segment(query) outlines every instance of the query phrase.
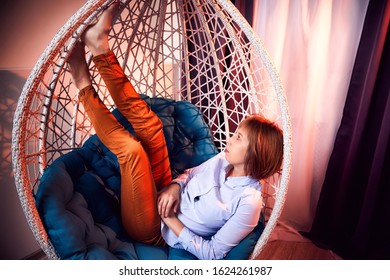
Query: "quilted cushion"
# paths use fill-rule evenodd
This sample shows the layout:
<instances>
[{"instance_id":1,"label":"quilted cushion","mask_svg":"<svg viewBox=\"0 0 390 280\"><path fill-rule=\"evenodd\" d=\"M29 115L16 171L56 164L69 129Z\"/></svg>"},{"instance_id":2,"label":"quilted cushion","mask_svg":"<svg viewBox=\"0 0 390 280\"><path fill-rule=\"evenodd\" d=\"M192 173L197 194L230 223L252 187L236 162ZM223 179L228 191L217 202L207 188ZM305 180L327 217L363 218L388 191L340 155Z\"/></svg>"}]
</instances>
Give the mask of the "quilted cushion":
<instances>
[{"instance_id":1,"label":"quilted cushion","mask_svg":"<svg viewBox=\"0 0 390 280\"><path fill-rule=\"evenodd\" d=\"M86 171L83 159L76 150L60 157L43 174L36 198L36 205L51 241L61 259L138 259L133 243L119 239L120 230L116 233L114 228L119 227L118 203L113 203L113 197L99 187L103 185L101 179L91 172ZM97 191L93 196L100 205L89 205L82 192L92 192Z\"/></svg>"},{"instance_id":2,"label":"quilted cushion","mask_svg":"<svg viewBox=\"0 0 390 280\"><path fill-rule=\"evenodd\" d=\"M36 196L36 205L51 242L61 259L178 259L182 254L185 259L192 258L184 251L173 250L169 253L168 248L151 246L132 241L126 234L121 224L120 209L120 176L119 167L116 156L104 146L97 136L93 135L84 144L82 148L74 150L58 158L44 171ZM177 101L161 98L152 98L142 95L142 97L162 121L170 159L173 176L177 175L186 169L197 165L218 153L213 143L211 134L200 113L193 105L185 101ZM255 231L228 254L235 258L244 259L248 257L259 235ZM121 124L133 133L132 127L117 109L112 112Z\"/></svg>"}]
</instances>

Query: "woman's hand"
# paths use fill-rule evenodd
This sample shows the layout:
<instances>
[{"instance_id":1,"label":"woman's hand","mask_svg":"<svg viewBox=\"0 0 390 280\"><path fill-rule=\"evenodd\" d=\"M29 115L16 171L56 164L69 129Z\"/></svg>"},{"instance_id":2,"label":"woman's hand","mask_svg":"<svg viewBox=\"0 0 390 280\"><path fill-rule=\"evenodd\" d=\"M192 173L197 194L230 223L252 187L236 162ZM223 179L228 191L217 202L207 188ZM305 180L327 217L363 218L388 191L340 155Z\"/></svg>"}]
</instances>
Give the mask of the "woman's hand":
<instances>
[{"instance_id":1,"label":"woman's hand","mask_svg":"<svg viewBox=\"0 0 390 280\"><path fill-rule=\"evenodd\" d=\"M180 233L184 227L184 226L182 223L173 212L171 212L165 217L161 216L162 221L168 226L177 237L181 234Z\"/></svg>"},{"instance_id":2,"label":"woman's hand","mask_svg":"<svg viewBox=\"0 0 390 280\"><path fill-rule=\"evenodd\" d=\"M172 183L165 188L159 193L157 203L159 215L163 218L167 218L169 215L172 210L176 214L180 203L180 185L176 183Z\"/></svg>"}]
</instances>

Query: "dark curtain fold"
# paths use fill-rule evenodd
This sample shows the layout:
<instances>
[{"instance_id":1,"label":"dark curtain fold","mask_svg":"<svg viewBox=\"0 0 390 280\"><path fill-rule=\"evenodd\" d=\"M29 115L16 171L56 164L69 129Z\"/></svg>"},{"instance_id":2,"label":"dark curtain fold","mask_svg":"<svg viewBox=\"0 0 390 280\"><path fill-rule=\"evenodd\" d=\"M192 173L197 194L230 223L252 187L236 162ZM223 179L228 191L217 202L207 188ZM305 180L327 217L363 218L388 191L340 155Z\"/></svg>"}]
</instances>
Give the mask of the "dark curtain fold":
<instances>
[{"instance_id":1,"label":"dark curtain fold","mask_svg":"<svg viewBox=\"0 0 390 280\"><path fill-rule=\"evenodd\" d=\"M390 240L389 236L390 222L390 149L389 145L390 123L390 40L389 35L390 1L384 0L377 0L369 3L345 105L341 124L337 134L319 200L316 213L311 230L309 234L313 241L331 249L345 259L390 259Z\"/></svg>"},{"instance_id":2,"label":"dark curtain fold","mask_svg":"<svg viewBox=\"0 0 390 280\"><path fill-rule=\"evenodd\" d=\"M253 19L254 13L253 14L254 8L254 1L252 0L231 0L231 1L245 18L252 27L253 23Z\"/></svg>"}]
</instances>

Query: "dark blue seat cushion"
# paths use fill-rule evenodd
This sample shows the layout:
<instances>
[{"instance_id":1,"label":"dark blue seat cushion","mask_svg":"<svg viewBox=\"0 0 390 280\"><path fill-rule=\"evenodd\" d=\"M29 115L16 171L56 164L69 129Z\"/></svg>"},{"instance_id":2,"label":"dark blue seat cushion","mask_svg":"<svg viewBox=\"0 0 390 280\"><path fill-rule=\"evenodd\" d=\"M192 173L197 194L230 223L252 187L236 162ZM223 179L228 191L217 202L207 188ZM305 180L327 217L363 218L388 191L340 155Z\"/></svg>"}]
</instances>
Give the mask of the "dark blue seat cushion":
<instances>
[{"instance_id":1,"label":"dark blue seat cushion","mask_svg":"<svg viewBox=\"0 0 390 280\"><path fill-rule=\"evenodd\" d=\"M121 224L120 207L120 176L119 167L116 156L103 145L97 136L93 135L86 141L82 147L61 156L46 169L41 179L36 196L36 202L37 208L49 237L60 258L67 259L188 259L193 257L183 250L170 250L165 247L157 247L134 242L127 236ZM185 101L177 101L161 98L150 98L143 95L143 98L162 121L170 159L173 176L177 176L186 169L197 165L217 154L217 150L212 140L211 134L200 113L196 107ZM248 257L262 231L254 231L225 257L235 259L244 259ZM112 112L121 124L132 132L131 126L117 109Z\"/></svg>"}]
</instances>

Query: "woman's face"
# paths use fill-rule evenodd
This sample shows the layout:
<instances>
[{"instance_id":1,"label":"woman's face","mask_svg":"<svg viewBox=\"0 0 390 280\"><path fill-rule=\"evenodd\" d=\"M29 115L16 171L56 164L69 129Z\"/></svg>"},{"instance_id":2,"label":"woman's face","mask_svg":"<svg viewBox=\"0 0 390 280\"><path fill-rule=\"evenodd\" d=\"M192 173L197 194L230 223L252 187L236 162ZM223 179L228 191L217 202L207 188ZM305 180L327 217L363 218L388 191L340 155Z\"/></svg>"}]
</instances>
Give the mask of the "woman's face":
<instances>
[{"instance_id":1,"label":"woman's face","mask_svg":"<svg viewBox=\"0 0 390 280\"><path fill-rule=\"evenodd\" d=\"M242 168L243 171L244 169L244 162L247 151L249 144L248 134L247 129L243 128L239 128L235 134L230 138L228 139L227 144L225 151L225 156L226 160L236 168Z\"/></svg>"}]
</instances>

